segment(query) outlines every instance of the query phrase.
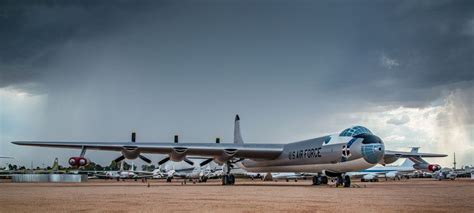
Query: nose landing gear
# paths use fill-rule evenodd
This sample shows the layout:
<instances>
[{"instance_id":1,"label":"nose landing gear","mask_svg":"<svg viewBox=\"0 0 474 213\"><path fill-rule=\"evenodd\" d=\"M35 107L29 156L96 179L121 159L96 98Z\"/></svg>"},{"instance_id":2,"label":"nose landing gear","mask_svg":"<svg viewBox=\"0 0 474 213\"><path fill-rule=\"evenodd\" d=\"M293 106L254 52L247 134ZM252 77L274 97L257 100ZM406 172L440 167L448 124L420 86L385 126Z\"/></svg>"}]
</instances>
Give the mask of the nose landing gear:
<instances>
[{"instance_id":1,"label":"nose landing gear","mask_svg":"<svg viewBox=\"0 0 474 213\"><path fill-rule=\"evenodd\" d=\"M233 174L230 174L230 172L232 168L232 166L230 162L226 163L226 172L225 170L226 174L222 177L222 185L234 185L235 183L235 178Z\"/></svg>"}]
</instances>

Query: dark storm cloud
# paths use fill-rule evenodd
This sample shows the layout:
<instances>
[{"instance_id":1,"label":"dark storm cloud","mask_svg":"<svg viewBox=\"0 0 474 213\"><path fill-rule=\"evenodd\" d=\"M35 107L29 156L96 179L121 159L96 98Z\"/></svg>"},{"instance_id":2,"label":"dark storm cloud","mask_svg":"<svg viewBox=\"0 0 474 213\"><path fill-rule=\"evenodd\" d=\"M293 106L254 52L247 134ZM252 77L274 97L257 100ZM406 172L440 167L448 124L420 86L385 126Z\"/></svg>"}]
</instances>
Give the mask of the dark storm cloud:
<instances>
[{"instance_id":1,"label":"dark storm cloud","mask_svg":"<svg viewBox=\"0 0 474 213\"><path fill-rule=\"evenodd\" d=\"M91 54L118 54L120 59L130 58L130 64L138 63L141 57L144 63L156 67L171 64L185 63L201 71L176 70L183 67L171 66L156 73L146 69L137 69L128 71L151 79L160 76L188 76L190 80L200 76L211 77L216 81L226 81L226 75L241 77L252 74L257 84L302 82L310 85L316 99L328 95L399 105L424 105L438 98L445 90L472 86L474 55L474 4L470 1L367 1L355 3L351 1L198 1L121 1L112 3L105 1L3 1L0 19L0 58L1 74L0 87L13 86L31 82L50 87L68 80L66 76L82 77L93 71L67 67L66 60L79 67L82 63L101 63L101 61L86 61Z\"/></svg>"},{"instance_id":2,"label":"dark storm cloud","mask_svg":"<svg viewBox=\"0 0 474 213\"><path fill-rule=\"evenodd\" d=\"M97 39L112 33L114 29L126 23L128 18L132 18L141 11L146 10L146 4L136 4L131 1L114 1L114 4L104 1L56 1L52 0L34 1L7 1L0 2L0 67L1 71L0 88L12 85L40 81L42 76L48 76L48 68L53 63L60 49L70 40L90 40Z\"/></svg>"},{"instance_id":3,"label":"dark storm cloud","mask_svg":"<svg viewBox=\"0 0 474 213\"><path fill-rule=\"evenodd\" d=\"M472 114L473 72L474 7L472 1L250 1L243 0L213 1L171 1L47 1L2 1L0 7L0 86L1 116L0 152L12 151L20 159L40 157L48 162L53 155L58 155L63 163L76 152L51 151L13 146L9 142L13 140L66 140L123 141L129 138L128 132L132 130L139 132L139 141L166 141L171 139L173 134L182 134L183 140L208 142L215 136L221 136L224 142L231 141L233 115L240 112L243 122L244 137L251 142L289 142L339 131L347 126L356 124L373 125L362 117L367 113L407 106L445 105L444 97L451 97L455 111L463 112L459 117ZM384 117L382 122L401 125L387 125L391 129L416 121L416 116L406 119L395 113L392 120ZM114 152L107 155L96 153L96 160L105 162L116 157ZM35 95L25 97L7 91L12 88L27 91ZM439 116L440 121L453 121L449 112Z\"/></svg>"}]
</instances>

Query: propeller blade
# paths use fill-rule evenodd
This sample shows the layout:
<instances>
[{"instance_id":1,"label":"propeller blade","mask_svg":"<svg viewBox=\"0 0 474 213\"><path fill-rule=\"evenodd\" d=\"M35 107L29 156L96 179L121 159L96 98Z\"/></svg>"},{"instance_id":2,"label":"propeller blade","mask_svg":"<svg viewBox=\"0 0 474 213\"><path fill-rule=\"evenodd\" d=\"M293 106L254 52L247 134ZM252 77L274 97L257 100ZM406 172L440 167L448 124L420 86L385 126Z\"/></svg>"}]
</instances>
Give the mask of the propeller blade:
<instances>
[{"instance_id":1,"label":"propeller blade","mask_svg":"<svg viewBox=\"0 0 474 213\"><path fill-rule=\"evenodd\" d=\"M209 163L214 159L212 158L210 158L200 163L200 165L201 167Z\"/></svg>"},{"instance_id":2,"label":"propeller blade","mask_svg":"<svg viewBox=\"0 0 474 213\"><path fill-rule=\"evenodd\" d=\"M136 141L136 132L132 132L131 137L131 142L135 143Z\"/></svg>"},{"instance_id":3,"label":"propeller blade","mask_svg":"<svg viewBox=\"0 0 474 213\"><path fill-rule=\"evenodd\" d=\"M184 161L189 164L193 166L194 164L194 162L186 158L185 157Z\"/></svg>"},{"instance_id":4,"label":"propeller blade","mask_svg":"<svg viewBox=\"0 0 474 213\"><path fill-rule=\"evenodd\" d=\"M165 163L171 159L168 157L167 157L158 162L158 165L161 165Z\"/></svg>"},{"instance_id":5,"label":"propeller blade","mask_svg":"<svg viewBox=\"0 0 474 213\"><path fill-rule=\"evenodd\" d=\"M245 160L245 158L240 158L237 160L232 162L235 163Z\"/></svg>"},{"instance_id":6,"label":"propeller blade","mask_svg":"<svg viewBox=\"0 0 474 213\"><path fill-rule=\"evenodd\" d=\"M149 165L152 161L150 159L142 155L137 156L142 160L148 163Z\"/></svg>"},{"instance_id":7,"label":"propeller blade","mask_svg":"<svg viewBox=\"0 0 474 213\"><path fill-rule=\"evenodd\" d=\"M116 163L117 163L125 159L125 156L122 155L120 156L113 161Z\"/></svg>"}]
</instances>

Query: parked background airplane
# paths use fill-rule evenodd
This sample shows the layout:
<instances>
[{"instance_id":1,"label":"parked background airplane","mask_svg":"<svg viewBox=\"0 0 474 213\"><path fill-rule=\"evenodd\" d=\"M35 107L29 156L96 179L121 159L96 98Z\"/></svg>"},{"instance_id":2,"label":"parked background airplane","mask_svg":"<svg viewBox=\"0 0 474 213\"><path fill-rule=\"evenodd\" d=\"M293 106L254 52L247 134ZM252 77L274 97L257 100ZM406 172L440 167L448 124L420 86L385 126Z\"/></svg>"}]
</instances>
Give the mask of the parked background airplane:
<instances>
[{"instance_id":1,"label":"parked background airplane","mask_svg":"<svg viewBox=\"0 0 474 213\"><path fill-rule=\"evenodd\" d=\"M368 181L378 181L378 177L383 177L391 179L399 179L403 176L416 171L427 172L434 172L440 170L442 167L436 164L431 164L427 162L419 156L414 156L406 159L401 165L390 166L376 166L360 171L347 173L353 178L361 178L361 182ZM419 147L413 147L410 153L414 154L418 153Z\"/></svg>"},{"instance_id":2,"label":"parked background airplane","mask_svg":"<svg viewBox=\"0 0 474 213\"><path fill-rule=\"evenodd\" d=\"M318 173L313 178L313 184L317 185L328 182L327 176L337 177L337 185L351 186L351 179L346 173L367 169L379 163L384 164L390 164L402 157L445 157L446 155L440 154L403 152L386 150L383 141L366 128L361 126L356 126L346 129L340 133L286 144L268 144L244 143L240 131L240 118L236 114L234 126L234 143L230 144L218 143L179 143L175 138L175 143L165 142L135 143L135 133L132 133L132 142L67 142L61 141L57 142L45 141L13 141L14 144L32 146L81 149L80 157L72 157L69 161L70 165L81 166L86 165L89 161L84 157L87 149L122 152L116 161L139 158L147 162L152 162L141 154L148 153L165 154L169 155L158 163L160 165L170 160L177 162L184 161L190 164L187 156L201 156L209 158L199 164L203 166L212 161L225 166L225 173L222 179L222 185L234 185L235 177L230 172L235 163L250 172L297 172Z\"/></svg>"}]
</instances>

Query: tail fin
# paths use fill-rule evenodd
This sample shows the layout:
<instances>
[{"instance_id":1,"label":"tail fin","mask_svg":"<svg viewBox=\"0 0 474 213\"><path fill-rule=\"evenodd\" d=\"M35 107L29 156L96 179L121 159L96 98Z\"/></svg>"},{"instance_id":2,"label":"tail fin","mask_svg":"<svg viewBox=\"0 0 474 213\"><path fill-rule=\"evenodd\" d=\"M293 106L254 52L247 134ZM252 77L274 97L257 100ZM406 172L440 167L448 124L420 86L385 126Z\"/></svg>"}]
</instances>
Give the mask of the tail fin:
<instances>
[{"instance_id":1,"label":"tail fin","mask_svg":"<svg viewBox=\"0 0 474 213\"><path fill-rule=\"evenodd\" d=\"M414 157L411 157L407 158L401 166L404 167L411 167L415 164L425 164L429 163L425 161L425 160L418 156ZM409 152L414 153L418 153L418 151L420 147L412 147L411 151Z\"/></svg>"},{"instance_id":2,"label":"tail fin","mask_svg":"<svg viewBox=\"0 0 474 213\"><path fill-rule=\"evenodd\" d=\"M58 171L59 169L59 167L58 158L55 158L52 168L52 171Z\"/></svg>"},{"instance_id":3,"label":"tail fin","mask_svg":"<svg viewBox=\"0 0 474 213\"><path fill-rule=\"evenodd\" d=\"M234 129L234 144L242 144L244 143L241 135L240 126L240 119L238 113L235 118Z\"/></svg>"}]
</instances>

